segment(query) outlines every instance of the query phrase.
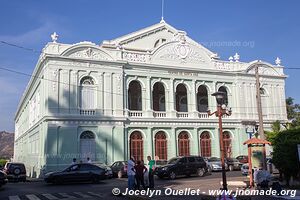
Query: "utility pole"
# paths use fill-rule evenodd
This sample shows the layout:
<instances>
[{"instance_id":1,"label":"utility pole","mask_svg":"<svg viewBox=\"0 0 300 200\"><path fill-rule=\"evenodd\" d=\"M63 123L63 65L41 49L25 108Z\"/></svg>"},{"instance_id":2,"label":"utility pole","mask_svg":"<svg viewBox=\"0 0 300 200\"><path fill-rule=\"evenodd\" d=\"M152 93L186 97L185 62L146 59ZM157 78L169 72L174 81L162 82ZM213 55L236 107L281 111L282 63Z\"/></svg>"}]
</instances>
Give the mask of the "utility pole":
<instances>
[{"instance_id":1,"label":"utility pole","mask_svg":"<svg viewBox=\"0 0 300 200\"><path fill-rule=\"evenodd\" d=\"M259 130L260 139L265 140L265 138L263 124L262 106L261 101L260 85L259 76L259 67L260 61L257 61L259 62L255 65L255 69L256 87L256 93L257 107L259 122ZM263 166L262 166L264 170L267 170L266 161L266 153L264 148L262 161Z\"/></svg>"},{"instance_id":2,"label":"utility pole","mask_svg":"<svg viewBox=\"0 0 300 200\"><path fill-rule=\"evenodd\" d=\"M265 140L264 130L263 126L263 122L262 107L261 100L260 87L259 74L258 67L259 69L259 64L256 64L255 67L256 86L256 93L257 107L259 122L259 134L261 139Z\"/></svg>"}]
</instances>

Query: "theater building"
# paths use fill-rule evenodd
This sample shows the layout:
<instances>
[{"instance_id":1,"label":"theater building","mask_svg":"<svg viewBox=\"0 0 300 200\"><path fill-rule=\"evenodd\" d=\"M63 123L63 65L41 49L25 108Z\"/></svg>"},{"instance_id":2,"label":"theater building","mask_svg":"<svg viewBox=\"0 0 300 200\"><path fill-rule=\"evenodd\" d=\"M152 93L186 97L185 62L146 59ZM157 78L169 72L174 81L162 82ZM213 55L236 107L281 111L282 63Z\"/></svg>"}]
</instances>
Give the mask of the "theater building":
<instances>
[{"instance_id":1,"label":"theater building","mask_svg":"<svg viewBox=\"0 0 300 200\"><path fill-rule=\"evenodd\" d=\"M169 159L175 156L185 155L220 156L218 125L217 116L208 116L207 110L216 110L216 99L210 95L218 90L226 93L226 106L232 108L232 116L223 116L224 141L227 158L247 154L247 148L241 144L249 138L242 121L258 121L254 69L256 64L260 64L259 70L264 122L267 130L275 120L286 121L285 98L285 77L282 66L259 61L241 62L238 55L228 61L220 59L217 54L212 52L187 36L186 32L178 30L163 21L157 24L112 40L103 41L100 45L89 42L81 42L74 44L61 44L56 34L52 34L52 40L43 49L29 83L20 101L15 118L15 149L14 160L26 163L28 176L37 177L43 172L65 167L75 158L84 162L88 156L92 161L110 164L118 160L126 160L131 155L138 159L146 159L147 154L160 159Z\"/></svg>"}]
</instances>

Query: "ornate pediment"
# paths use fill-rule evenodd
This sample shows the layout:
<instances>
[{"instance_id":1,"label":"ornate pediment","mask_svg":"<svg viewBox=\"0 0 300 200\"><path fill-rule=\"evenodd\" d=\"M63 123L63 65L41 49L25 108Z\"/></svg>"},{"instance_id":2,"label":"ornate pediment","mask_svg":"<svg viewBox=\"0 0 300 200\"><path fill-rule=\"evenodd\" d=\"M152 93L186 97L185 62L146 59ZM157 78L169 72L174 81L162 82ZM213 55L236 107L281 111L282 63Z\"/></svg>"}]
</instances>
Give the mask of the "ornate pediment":
<instances>
[{"instance_id":1,"label":"ornate pediment","mask_svg":"<svg viewBox=\"0 0 300 200\"><path fill-rule=\"evenodd\" d=\"M262 62L255 62L257 63L253 63L246 69L246 73L251 74L255 74L255 68L257 64L258 66L258 73L261 75L276 76L280 76L284 75L283 72L282 68L276 67L268 63Z\"/></svg>"},{"instance_id":2,"label":"ornate pediment","mask_svg":"<svg viewBox=\"0 0 300 200\"><path fill-rule=\"evenodd\" d=\"M210 58L203 49L200 48L200 47L190 43L186 41L184 37L177 37L177 39L171 42L167 43L163 45L154 52L152 57L151 60L152 63L162 63L160 62L171 64L185 64L197 65L206 64L210 63Z\"/></svg>"},{"instance_id":3,"label":"ornate pediment","mask_svg":"<svg viewBox=\"0 0 300 200\"><path fill-rule=\"evenodd\" d=\"M103 50L99 47L95 47L88 45L84 46L74 46L68 49L61 54L64 56L66 56L72 58L88 59L97 60L113 60L111 56L105 51Z\"/></svg>"}]
</instances>

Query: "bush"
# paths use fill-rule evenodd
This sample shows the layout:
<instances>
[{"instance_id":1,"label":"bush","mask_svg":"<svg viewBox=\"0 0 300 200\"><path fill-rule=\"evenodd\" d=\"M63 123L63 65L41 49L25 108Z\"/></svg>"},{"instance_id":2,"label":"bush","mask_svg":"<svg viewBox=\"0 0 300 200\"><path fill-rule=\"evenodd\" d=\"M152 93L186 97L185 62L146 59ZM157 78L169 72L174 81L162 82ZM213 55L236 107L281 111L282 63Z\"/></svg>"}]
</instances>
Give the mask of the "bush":
<instances>
[{"instance_id":1,"label":"bush","mask_svg":"<svg viewBox=\"0 0 300 200\"><path fill-rule=\"evenodd\" d=\"M282 131L275 135L272 140L273 144L273 162L276 167L277 168L284 174L287 179L287 181L289 180L291 176L296 177L297 177L298 174L300 169L299 165L299 161L297 145L300 144L300 128L296 129L293 129Z\"/></svg>"}]
</instances>

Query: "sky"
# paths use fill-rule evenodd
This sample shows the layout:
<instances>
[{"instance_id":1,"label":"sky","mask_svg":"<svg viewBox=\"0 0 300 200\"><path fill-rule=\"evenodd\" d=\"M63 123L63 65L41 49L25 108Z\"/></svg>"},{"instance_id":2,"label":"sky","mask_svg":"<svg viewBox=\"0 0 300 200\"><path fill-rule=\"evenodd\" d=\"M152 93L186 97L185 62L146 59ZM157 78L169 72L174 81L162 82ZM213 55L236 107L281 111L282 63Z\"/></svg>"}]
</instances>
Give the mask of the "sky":
<instances>
[{"instance_id":1,"label":"sky","mask_svg":"<svg viewBox=\"0 0 300 200\"><path fill-rule=\"evenodd\" d=\"M283 67L300 68L299 54L300 50L300 1L296 0L285 1L281 0L226 0L165 0L164 7L164 20L177 29L186 31L188 36L215 52L224 60L238 52L240 56L240 61L248 62L259 59L273 64L276 57L281 58ZM0 13L0 40L39 51L51 40L50 36L54 31L58 33L60 43L76 43L82 41L89 41L99 44L104 40L113 39L159 22L161 18L161 0L56 0L46 1L30 0L1 0ZM30 77L6 71L0 70L0 130L14 131L14 117L20 99L25 89ZM6 68L29 74L33 71L39 57L39 53L10 46L0 43L0 68ZM300 103L299 81L300 70L284 69L285 73L288 77L286 81L286 96L294 98L296 103Z\"/></svg>"}]
</instances>

